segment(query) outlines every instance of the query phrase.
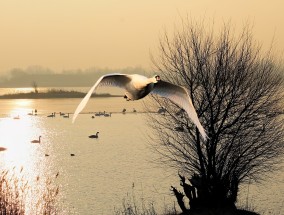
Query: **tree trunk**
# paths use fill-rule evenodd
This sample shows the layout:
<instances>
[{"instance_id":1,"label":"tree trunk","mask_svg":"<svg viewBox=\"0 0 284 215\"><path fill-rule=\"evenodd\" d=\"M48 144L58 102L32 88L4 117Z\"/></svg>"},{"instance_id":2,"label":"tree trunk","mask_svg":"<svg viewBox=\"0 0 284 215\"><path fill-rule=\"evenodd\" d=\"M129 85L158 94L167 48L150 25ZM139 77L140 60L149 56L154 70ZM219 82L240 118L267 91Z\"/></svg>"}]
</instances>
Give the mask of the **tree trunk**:
<instances>
[{"instance_id":1,"label":"tree trunk","mask_svg":"<svg viewBox=\"0 0 284 215\"><path fill-rule=\"evenodd\" d=\"M179 205L181 209L184 213L190 211L198 210L206 208L223 208L236 209L235 204L237 195L238 185L236 181L231 183L227 183L218 181L212 179L204 181L202 178L195 174L189 181L192 184L187 183L184 176L179 175L181 181L180 185L183 187L184 194L173 187L172 188L174 194L177 199ZM186 196L189 202L189 208L186 208L184 202L184 196ZM230 189L227 187L231 187Z\"/></svg>"}]
</instances>

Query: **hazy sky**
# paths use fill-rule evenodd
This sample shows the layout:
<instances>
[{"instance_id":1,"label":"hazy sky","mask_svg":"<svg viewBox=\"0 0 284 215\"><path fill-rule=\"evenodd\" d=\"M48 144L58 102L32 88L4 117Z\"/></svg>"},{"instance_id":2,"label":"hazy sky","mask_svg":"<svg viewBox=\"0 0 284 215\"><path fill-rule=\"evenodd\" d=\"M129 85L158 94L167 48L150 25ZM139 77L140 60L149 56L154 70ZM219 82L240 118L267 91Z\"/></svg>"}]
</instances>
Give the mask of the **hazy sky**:
<instances>
[{"instance_id":1,"label":"hazy sky","mask_svg":"<svg viewBox=\"0 0 284 215\"><path fill-rule=\"evenodd\" d=\"M147 68L151 66L149 53L157 48L159 36L165 29L170 32L173 28L174 24L179 22L181 17L189 16L196 20L202 19L215 20L216 25L230 20L235 25L240 26L248 20L254 24L255 38L261 42L267 47L274 38L274 45L280 52L284 50L284 0L278 0L198 0L0 0L0 74L8 72L12 67L25 68L29 66L38 65L60 72L65 69L84 69L92 67L109 68L135 67L139 66Z\"/></svg>"}]
</instances>

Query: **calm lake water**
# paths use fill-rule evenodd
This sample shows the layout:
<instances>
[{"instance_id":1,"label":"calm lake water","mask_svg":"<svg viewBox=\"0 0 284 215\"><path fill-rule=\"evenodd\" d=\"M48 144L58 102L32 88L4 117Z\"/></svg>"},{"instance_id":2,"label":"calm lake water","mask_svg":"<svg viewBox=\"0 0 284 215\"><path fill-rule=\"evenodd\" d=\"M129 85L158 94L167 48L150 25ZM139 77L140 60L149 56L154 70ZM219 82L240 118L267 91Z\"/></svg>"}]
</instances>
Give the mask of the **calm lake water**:
<instances>
[{"instance_id":1,"label":"calm lake water","mask_svg":"<svg viewBox=\"0 0 284 215\"><path fill-rule=\"evenodd\" d=\"M176 170L170 169L165 165L159 166L153 162L158 156L152 152L149 146L148 135L151 131L146 124L146 116L143 112L143 105L141 101L127 102L121 98L92 98L84 110L84 114L80 114L74 124L71 123L72 113L69 118L64 118L58 114L53 118L46 117L53 112L73 113L81 99L74 99L0 100L0 147L4 147L8 150L0 152L0 163L2 169L13 169L19 177L23 174L33 188L39 182L35 179L39 176L42 182L51 177L60 188L59 203L64 210L63 214L114 214L115 208L122 208L122 204L125 199L134 199L140 207L143 201L146 205L152 203L161 215L166 205L173 206L176 199L171 195L170 189L171 185L179 187L179 181ZM257 185L244 185L240 191L239 204L245 205L248 198L248 205L265 214L284 214L284 174L279 172L270 180ZM113 113L111 117L96 117L92 119L93 114L88 112L104 111ZM41 135L41 144L30 144L31 140L36 139ZM100 131L98 139L89 139L88 136L97 132ZM37 116L27 115L35 109L39 112ZM120 113L124 107L128 111L124 114ZM138 113L132 113L135 107ZM55 180L55 175L59 172L59 176ZM69 156L72 152L76 156ZM23 173L19 172L23 166ZM19 115L19 119L13 119ZM32 214L32 208L30 208L30 214Z\"/></svg>"}]
</instances>

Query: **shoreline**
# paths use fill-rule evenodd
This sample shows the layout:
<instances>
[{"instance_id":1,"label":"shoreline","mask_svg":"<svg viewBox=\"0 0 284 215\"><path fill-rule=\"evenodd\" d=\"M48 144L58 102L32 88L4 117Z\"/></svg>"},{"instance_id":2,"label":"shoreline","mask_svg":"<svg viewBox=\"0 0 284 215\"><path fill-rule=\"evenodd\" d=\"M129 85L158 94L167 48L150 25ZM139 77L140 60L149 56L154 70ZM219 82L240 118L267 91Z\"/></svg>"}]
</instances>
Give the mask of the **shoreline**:
<instances>
[{"instance_id":1,"label":"shoreline","mask_svg":"<svg viewBox=\"0 0 284 215\"><path fill-rule=\"evenodd\" d=\"M86 94L87 93L77 91L73 91L55 90L50 90L46 92L35 92L21 93L17 93L0 95L0 99L41 99L60 98L84 98ZM103 93L105 94L92 94L91 98L92 97L122 97L122 95L112 95L108 93Z\"/></svg>"}]
</instances>

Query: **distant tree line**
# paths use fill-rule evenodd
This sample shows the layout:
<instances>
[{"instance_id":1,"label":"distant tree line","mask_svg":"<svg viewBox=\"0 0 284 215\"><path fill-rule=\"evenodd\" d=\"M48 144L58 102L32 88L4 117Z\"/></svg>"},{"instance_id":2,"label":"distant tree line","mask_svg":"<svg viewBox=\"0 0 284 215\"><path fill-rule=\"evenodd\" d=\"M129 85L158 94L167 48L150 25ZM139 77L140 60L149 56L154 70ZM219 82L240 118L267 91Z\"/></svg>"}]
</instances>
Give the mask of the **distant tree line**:
<instances>
[{"instance_id":1,"label":"distant tree line","mask_svg":"<svg viewBox=\"0 0 284 215\"><path fill-rule=\"evenodd\" d=\"M147 71L141 68L136 68L112 69L104 69L92 68L84 70L69 70L63 71L59 73L53 71L39 66L34 67L29 67L26 69L13 69L7 74L0 77L0 87L34 87L34 83L36 83L38 87L85 87L93 85L97 79L101 76L105 74L112 73L124 73L129 74L134 73L147 75L147 73L152 73L149 71Z\"/></svg>"}]
</instances>

